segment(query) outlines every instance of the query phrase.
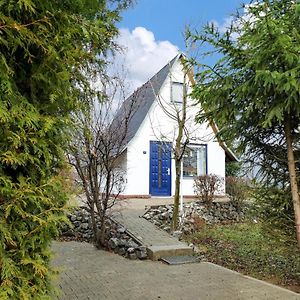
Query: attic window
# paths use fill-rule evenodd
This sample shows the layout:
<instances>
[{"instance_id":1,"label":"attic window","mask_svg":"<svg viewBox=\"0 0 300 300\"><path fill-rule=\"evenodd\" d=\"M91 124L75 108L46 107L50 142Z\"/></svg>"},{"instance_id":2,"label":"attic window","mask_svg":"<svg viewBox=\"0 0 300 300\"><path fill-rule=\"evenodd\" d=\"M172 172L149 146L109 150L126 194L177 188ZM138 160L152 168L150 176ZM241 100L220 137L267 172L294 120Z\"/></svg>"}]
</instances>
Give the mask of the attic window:
<instances>
[{"instance_id":1,"label":"attic window","mask_svg":"<svg viewBox=\"0 0 300 300\"><path fill-rule=\"evenodd\" d=\"M172 82L171 89L171 98L172 102L178 103L182 103L183 101L183 83L177 82Z\"/></svg>"}]
</instances>

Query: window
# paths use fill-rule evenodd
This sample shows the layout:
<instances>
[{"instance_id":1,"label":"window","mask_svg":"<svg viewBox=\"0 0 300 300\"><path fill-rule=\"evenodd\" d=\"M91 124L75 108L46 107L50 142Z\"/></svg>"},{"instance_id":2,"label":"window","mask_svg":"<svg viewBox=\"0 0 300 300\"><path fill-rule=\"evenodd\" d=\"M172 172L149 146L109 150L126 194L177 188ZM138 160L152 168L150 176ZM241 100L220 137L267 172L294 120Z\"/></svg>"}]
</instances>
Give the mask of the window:
<instances>
[{"instance_id":1,"label":"window","mask_svg":"<svg viewBox=\"0 0 300 300\"><path fill-rule=\"evenodd\" d=\"M207 146L205 145L189 145L186 149L183 159L183 176L188 177L203 175L207 174Z\"/></svg>"},{"instance_id":2,"label":"window","mask_svg":"<svg viewBox=\"0 0 300 300\"><path fill-rule=\"evenodd\" d=\"M183 83L177 82L172 82L171 89L171 98L173 102L182 103L183 101Z\"/></svg>"}]
</instances>

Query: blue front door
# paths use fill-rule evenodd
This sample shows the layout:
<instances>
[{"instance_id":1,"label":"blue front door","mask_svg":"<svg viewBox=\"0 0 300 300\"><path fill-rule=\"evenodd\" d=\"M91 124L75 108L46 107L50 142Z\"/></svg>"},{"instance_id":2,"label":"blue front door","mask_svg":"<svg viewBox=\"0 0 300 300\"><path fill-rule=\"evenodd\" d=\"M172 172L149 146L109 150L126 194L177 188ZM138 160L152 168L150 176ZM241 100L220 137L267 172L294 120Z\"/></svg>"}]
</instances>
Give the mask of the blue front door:
<instances>
[{"instance_id":1,"label":"blue front door","mask_svg":"<svg viewBox=\"0 0 300 300\"><path fill-rule=\"evenodd\" d=\"M169 143L153 141L150 141L150 194L153 196L171 196L171 144Z\"/></svg>"}]
</instances>

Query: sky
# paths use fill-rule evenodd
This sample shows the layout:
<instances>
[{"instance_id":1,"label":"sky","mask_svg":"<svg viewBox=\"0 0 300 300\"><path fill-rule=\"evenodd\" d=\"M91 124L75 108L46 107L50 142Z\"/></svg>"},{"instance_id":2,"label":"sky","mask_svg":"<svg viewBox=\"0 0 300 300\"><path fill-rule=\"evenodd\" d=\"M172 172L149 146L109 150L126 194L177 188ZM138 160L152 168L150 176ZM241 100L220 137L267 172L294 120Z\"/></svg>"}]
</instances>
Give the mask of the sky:
<instances>
[{"instance_id":1,"label":"sky","mask_svg":"<svg viewBox=\"0 0 300 300\"><path fill-rule=\"evenodd\" d=\"M202 26L209 22L214 22L221 30L230 24L231 16L238 9L242 6L242 0L136 0L136 4L127 10L122 15L122 20L118 25L120 33L117 41L123 48L123 53L118 55L115 60L118 67L123 66L130 86L130 90L133 90L140 86L148 80L175 56L180 51L185 53L184 33L185 27L188 26L192 29L200 30Z\"/></svg>"}]
</instances>

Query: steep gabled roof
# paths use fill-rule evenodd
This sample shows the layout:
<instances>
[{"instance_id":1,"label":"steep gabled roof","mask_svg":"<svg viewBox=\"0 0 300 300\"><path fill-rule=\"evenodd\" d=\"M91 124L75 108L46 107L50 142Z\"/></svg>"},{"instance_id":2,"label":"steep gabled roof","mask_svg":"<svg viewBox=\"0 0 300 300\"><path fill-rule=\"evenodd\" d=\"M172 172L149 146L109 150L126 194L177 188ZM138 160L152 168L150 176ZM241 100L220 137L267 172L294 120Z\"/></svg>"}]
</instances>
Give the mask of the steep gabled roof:
<instances>
[{"instance_id":1,"label":"steep gabled roof","mask_svg":"<svg viewBox=\"0 0 300 300\"><path fill-rule=\"evenodd\" d=\"M155 100L160 91L160 90L168 76L169 73L174 63L182 54L178 54L166 65L157 73L149 80L139 88L130 96L125 101L120 110L121 115L123 111L128 111L129 107L133 107L134 111L130 121L128 125L128 131L127 135L126 144L134 137L139 128L146 116L151 106Z\"/></svg>"},{"instance_id":2,"label":"steep gabled roof","mask_svg":"<svg viewBox=\"0 0 300 300\"><path fill-rule=\"evenodd\" d=\"M179 53L166 65L157 73L149 80L139 88L130 96L125 100L118 114L117 115L117 119L120 118L122 119L122 115L129 115L128 112L132 110L133 112L130 116L130 120L128 123L128 129L127 133L126 138L123 145L126 148L128 144L135 135L143 121L147 115L151 106L155 100L161 89L170 72L170 71L176 60L183 58L185 56L183 53ZM218 128L213 120L209 120L209 125L217 137L218 142L220 146L224 149L227 159L231 161L239 161L239 160L234 153L218 136ZM196 84L193 73L192 71L187 73L187 74L192 85Z\"/></svg>"}]
</instances>

